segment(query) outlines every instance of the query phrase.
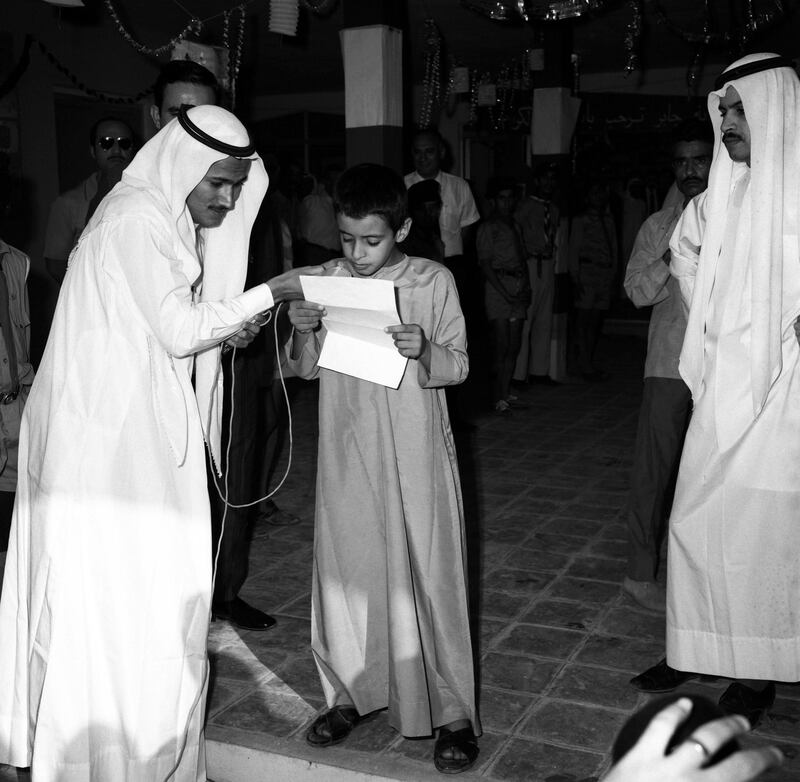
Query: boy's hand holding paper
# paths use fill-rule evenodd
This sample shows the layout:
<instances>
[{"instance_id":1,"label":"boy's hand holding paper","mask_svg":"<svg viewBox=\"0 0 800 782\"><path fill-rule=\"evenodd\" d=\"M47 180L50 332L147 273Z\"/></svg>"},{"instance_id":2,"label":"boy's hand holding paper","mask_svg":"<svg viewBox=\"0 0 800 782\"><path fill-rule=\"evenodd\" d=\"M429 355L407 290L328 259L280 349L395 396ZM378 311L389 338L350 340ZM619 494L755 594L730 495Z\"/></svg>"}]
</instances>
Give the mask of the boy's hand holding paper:
<instances>
[{"instance_id":1,"label":"boy's hand holding paper","mask_svg":"<svg viewBox=\"0 0 800 782\"><path fill-rule=\"evenodd\" d=\"M304 299L324 306L325 312L322 318L328 333L318 360L319 366L396 389L400 384L408 358L399 352L393 335L383 330L388 326L402 326L397 311L394 286L391 281L348 277L301 277Z\"/></svg>"},{"instance_id":2,"label":"boy's hand holding paper","mask_svg":"<svg viewBox=\"0 0 800 782\"><path fill-rule=\"evenodd\" d=\"M396 347L400 354L409 358L421 360L429 353L429 343L422 327L417 324L403 324L395 326L386 326L385 331L392 336Z\"/></svg>"}]
</instances>

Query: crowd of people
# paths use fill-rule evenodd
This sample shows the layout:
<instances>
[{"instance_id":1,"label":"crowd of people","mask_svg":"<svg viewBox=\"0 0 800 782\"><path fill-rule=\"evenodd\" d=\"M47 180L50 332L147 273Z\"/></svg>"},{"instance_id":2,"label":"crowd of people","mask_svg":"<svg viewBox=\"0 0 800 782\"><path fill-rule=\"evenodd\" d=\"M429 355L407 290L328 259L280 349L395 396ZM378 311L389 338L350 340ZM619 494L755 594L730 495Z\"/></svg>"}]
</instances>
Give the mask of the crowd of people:
<instances>
[{"instance_id":1,"label":"crowd of people","mask_svg":"<svg viewBox=\"0 0 800 782\"><path fill-rule=\"evenodd\" d=\"M253 523L297 523L268 497L283 415L277 368L319 382L319 431L310 645L328 707L307 728L306 739L316 749L344 742L361 721L386 708L391 726L404 736L436 736L432 762L443 773L462 773L477 761L481 732L470 631L464 514L453 430L469 424L457 389L469 372L468 334L488 333L490 410L505 417L524 407L514 390L523 385L603 381L594 356L605 313L622 288L636 307L653 307L628 511L630 547L624 590L645 609L665 614L666 657L630 681L641 692L670 692L702 673L733 680L717 705L677 697L636 716L619 736L607 782L746 782L782 760L775 748L740 749L735 739L760 722L775 700L775 682L800 682L797 540L791 532L800 504L800 417L790 402L800 380L800 83L791 62L775 54L745 56L724 70L708 99L710 122L684 122L668 145L677 195L649 217L644 209L632 243L614 216L611 187L600 172L586 177L583 208L568 216L558 195L566 174L553 161L537 165L526 181L495 175L486 185L483 217L468 181L441 170L446 145L436 130L422 129L412 138L413 171L405 176L377 163L327 168L318 179L258 152L246 127L223 107L212 74L187 60L168 64L156 83L152 138L137 150L132 129L116 117L101 118L88 133L97 172L52 204L45 245L46 267L62 286L46 348L35 375L29 357L26 255L0 241L0 528L5 572L0 599L0 762L30 768L34 780L205 780L203 726L209 671L206 644L212 618L264 632L277 621L241 599ZM391 281L401 322L385 330L407 364L396 389L320 366L326 336L325 307L303 298L300 274ZM657 579L664 536L670 541L666 591Z\"/></svg>"}]
</instances>

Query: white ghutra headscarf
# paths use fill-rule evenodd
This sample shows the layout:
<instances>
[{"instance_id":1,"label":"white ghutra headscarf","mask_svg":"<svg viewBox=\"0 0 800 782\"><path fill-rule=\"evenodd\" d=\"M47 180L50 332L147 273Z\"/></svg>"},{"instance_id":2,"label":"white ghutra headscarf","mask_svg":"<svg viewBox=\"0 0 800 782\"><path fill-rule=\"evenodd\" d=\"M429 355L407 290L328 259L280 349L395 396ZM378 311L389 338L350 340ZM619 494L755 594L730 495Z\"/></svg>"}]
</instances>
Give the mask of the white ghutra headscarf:
<instances>
[{"instance_id":1,"label":"white ghutra headscarf","mask_svg":"<svg viewBox=\"0 0 800 782\"><path fill-rule=\"evenodd\" d=\"M686 335L680 358L681 373L696 399L701 387L703 373L705 320L725 231L728 203L737 172L745 164L733 162L722 144L719 103L730 85L740 94L751 136L750 179L751 217L749 248L752 292L750 361L753 417L757 417L763 408L771 387L782 371L781 351L784 263L800 264L800 245L798 241L798 216L800 212L800 80L788 60L776 54L751 54L731 64L718 79L708 99L708 108L715 130L714 155L704 207L706 221Z\"/></svg>"},{"instance_id":2,"label":"white ghutra headscarf","mask_svg":"<svg viewBox=\"0 0 800 782\"><path fill-rule=\"evenodd\" d=\"M250 232L268 186L268 178L261 159L255 152L246 128L232 113L220 107L205 105L186 109L144 145L124 172L120 183L93 219L101 220L104 209L113 208L116 198L134 190L151 201L173 221L183 249L198 263L196 229L185 201L213 164L229 157L252 160L250 171L234 209L228 213L220 226L203 231L203 256L200 301L220 301L242 293L246 277ZM220 346L197 353L195 368L195 392L206 441L218 466L219 460L222 402L222 373L218 372Z\"/></svg>"}]
</instances>

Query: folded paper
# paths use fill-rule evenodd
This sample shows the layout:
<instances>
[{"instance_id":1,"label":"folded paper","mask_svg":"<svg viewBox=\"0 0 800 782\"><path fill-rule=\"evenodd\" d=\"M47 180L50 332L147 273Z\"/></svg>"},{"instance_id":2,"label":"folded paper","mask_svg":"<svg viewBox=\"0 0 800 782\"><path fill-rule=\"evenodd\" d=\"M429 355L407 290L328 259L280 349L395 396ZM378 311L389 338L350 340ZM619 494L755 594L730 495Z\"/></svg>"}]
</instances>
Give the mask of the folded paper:
<instances>
[{"instance_id":1,"label":"folded paper","mask_svg":"<svg viewBox=\"0 0 800 782\"><path fill-rule=\"evenodd\" d=\"M318 361L318 366L396 389L400 385L408 359L400 355L390 334L383 331L386 326L401 324L397 310L395 288L391 281L349 277L301 276L300 280L305 300L325 306L326 312L323 322L327 332Z\"/></svg>"}]
</instances>

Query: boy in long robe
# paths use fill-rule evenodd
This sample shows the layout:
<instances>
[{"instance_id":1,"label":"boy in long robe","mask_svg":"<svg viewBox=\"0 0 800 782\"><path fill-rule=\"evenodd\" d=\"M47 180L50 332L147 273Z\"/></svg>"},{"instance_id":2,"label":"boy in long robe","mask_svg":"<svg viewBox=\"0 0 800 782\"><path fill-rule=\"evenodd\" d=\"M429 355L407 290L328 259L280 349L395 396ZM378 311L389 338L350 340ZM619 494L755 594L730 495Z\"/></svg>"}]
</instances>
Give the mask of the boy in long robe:
<instances>
[{"instance_id":1,"label":"boy in long robe","mask_svg":"<svg viewBox=\"0 0 800 782\"><path fill-rule=\"evenodd\" d=\"M329 708L309 728L306 739L316 747L342 742L362 716L388 707L390 724L406 736L427 736L440 729L433 757L438 769L452 774L470 767L479 753L475 736L480 729L476 712L467 595L464 525L458 469L443 387L464 381L468 370L465 325L451 273L437 262L405 255L396 245L409 231L403 181L388 168L366 164L345 171L336 186L337 216L345 258L325 264L331 273L393 281L402 325L389 327L399 352L410 359L397 390L318 367L317 362L325 337L319 311L297 301L289 310L295 331L290 344L293 367L301 377L320 379L318 467L312 609L312 647Z\"/></svg>"}]
</instances>

